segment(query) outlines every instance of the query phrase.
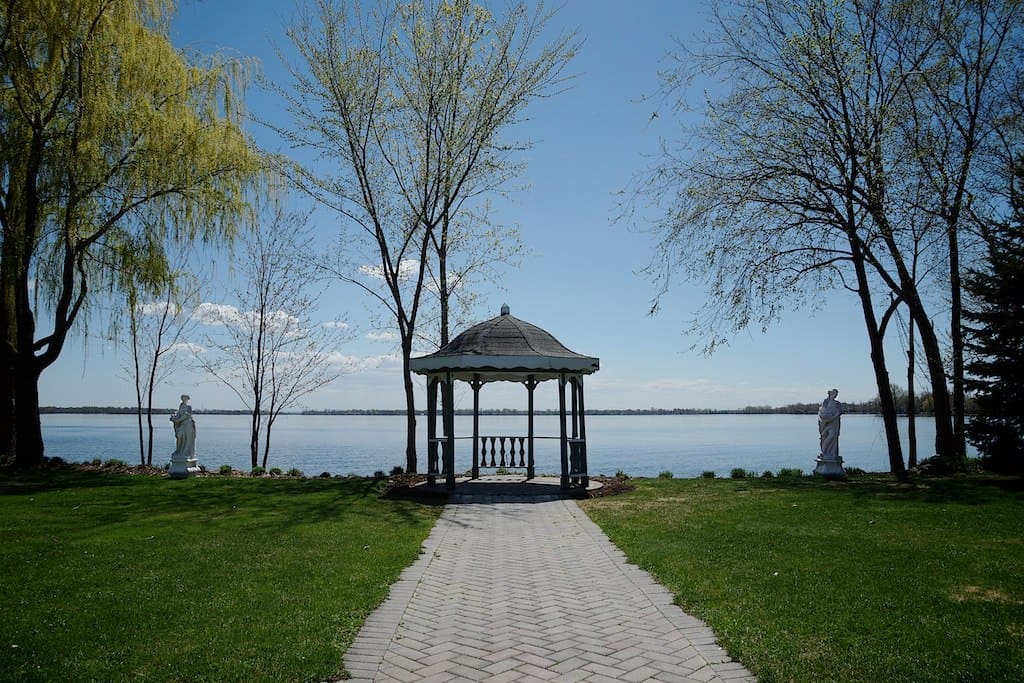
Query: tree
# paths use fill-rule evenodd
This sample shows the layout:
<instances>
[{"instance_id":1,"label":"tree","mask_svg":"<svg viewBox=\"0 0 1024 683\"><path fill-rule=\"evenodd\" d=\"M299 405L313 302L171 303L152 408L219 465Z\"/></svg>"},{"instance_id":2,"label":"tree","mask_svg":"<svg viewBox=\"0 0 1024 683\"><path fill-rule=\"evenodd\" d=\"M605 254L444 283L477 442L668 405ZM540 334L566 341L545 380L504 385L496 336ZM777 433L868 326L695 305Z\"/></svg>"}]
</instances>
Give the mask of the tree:
<instances>
[{"instance_id":1,"label":"tree","mask_svg":"<svg viewBox=\"0 0 1024 683\"><path fill-rule=\"evenodd\" d=\"M950 96L968 79L966 62L951 57L955 47L971 44L956 22L975 24L988 3L894 2L886 0L792 3L773 0L747 0L714 10L718 30L707 50L668 74L668 92L684 89L696 73L723 79L732 90L706 101L706 118L685 155L667 149L640 194L669 204L657 230L661 231L660 254L650 270L665 295L672 272L682 267L703 274L713 294L696 322L710 331L709 351L740 329L756 323L766 328L789 307L823 307L835 282L858 296L865 323L893 473L903 477L904 466L884 348L886 324L899 305L907 308L926 358L936 421L936 452L952 461L957 458L943 350L929 303L952 284L939 276L951 257L949 231L965 231L962 218L945 215L947 195L936 192L936 168L951 174L968 168L966 186L984 192L970 163L975 147L938 155L923 146L937 119L954 128L959 110L937 96L940 79ZM998 39L979 33L985 59L1007 59ZM990 128L1000 120L993 109L977 115ZM1015 17L1007 15L1000 30L1011 31ZM975 84L989 93L994 83Z\"/></svg>"},{"instance_id":2,"label":"tree","mask_svg":"<svg viewBox=\"0 0 1024 683\"><path fill-rule=\"evenodd\" d=\"M993 225L987 232L988 250L985 268L971 269L964 281L970 304L964 312L964 334L967 351L967 388L973 392L977 412L967 425L968 436L981 455L986 468L1005 473L1024 474L1024 305L1020 293L1024 284L1024 196L1014 191L1014 214L1009 222ZM1024 178L1024 162L1017 162L1015 186Z\"/></svg>"},{"instance_id":3,"label":"tree","mask_svg":"<svg viewBox=\"0 0 1024 683\"><path fill-rule=\"evenodd\" d=\"M289 213L276 206L264 221L253 226L246 244L246 252L239 271L243 279L232 291L236 305L201 304L199 316L215 328L204 339L204 349L196 354L200 366L232 390L250 411L250 445L251 467L267 467L273 426L282 411L297 404L300 399L336 380L343 370L334 364L332 355L339 341L338 328L317 323L314 316L322 292L311 289L316 281L306 215ZM259 458L261 433L263 450L262 463Z\"/></svg>"},{"instance_id":4,"label":"tree","mask_svg":"<svg viewBox=\"0 0 1024 683\"><path fill-rule=\"evenodd\" d=\"M128 369L135 389L141 465L153 465L153 441L154 429L152 419L154 390L165 381L171 370L167 362L167 357L191 347L186 341L197 326L192 314L200 300L195 278L172 272L164 284L163 296L157 300L143 302L139 300L140 291L133 276L126 281L128 320L128 336L125 342L130 352L130 365ZM144 415L146 421L145 430L143 423Z\"/></svg>"},{"instance_id":5,"label":"tree","mask_svg":"<svg viewBox=\"0 0 1024 683\"><path fill-rule=\"evenodd\" d=\"M199 64L174 48L166 37L170 0L70 0L55 3L38 0L7 0L0 16L0 294L0 367L6 380L0 389L0 461L29 465L41 462L44 452L38 408L38 378L59 356L68 337L97 293L113 291L128 253L145 254L148 266L163 269L162 247L165 238L184 243L198 236L211 240L230 237L244 205L243 190L259 176L262 160L240 129L240 106L234 94L244 75L240 64L214 58Z\"/></svg>"},{"instance_id":6,"label":"tree","mask_svg":"<svg viewBox=\"0 0 1024 683\"><path fill-rule=\"evenodd\" d=\"M338 278L361 286L387 310L398 330L407 413L406 470L416 472L415 394L409 363L417 336L427 271L432 267L439 284L442 327L447 320L449 254L458 245L451 232L453 225L467 230L466 211L482 209L481 197L499 190L518 170L511 156L518 148L500 139L500 133L514 123L530 99L550 92L576 49L570 35L539 46L540 34L551 17L540 7L530 13L522 3L511 6L503 19L469 0L421 0L404 3L387 3L364 16L356 6L320 0L316 16L307 16L289 34L302 57L304 69L292 68L296 91L283 92L295 121L291 129L279 131L296 146L316 152L318 165L292 168L291 177L298 186L349 221L343 241L349 251L359 241L372 254L373 266L345 262L330 268ZM325 158L337 166L326 171Z\"/></svg>"}]
</instances>

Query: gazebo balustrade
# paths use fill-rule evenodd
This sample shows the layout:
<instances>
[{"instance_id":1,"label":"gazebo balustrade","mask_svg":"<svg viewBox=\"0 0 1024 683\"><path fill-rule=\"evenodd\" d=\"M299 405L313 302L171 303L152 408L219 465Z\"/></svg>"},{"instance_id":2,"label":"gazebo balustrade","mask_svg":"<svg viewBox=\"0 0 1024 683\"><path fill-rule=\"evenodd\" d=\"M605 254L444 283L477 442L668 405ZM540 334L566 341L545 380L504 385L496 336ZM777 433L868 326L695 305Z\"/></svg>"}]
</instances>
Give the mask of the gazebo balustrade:
<instances>
[{"instance_id":1,"label":"gazebo balustrade","mask_svg":"<svg viewBox=\"0 0 1024 683\"><path fill-rule=\"evenodd\" d=\"M479 468L522 468L533 467L533 462L527 463L527 436L487 436L479 436L479 451L480 455ZM506 457L506 441L508 445L507 458Z\"/></svg>"}]
</instances>

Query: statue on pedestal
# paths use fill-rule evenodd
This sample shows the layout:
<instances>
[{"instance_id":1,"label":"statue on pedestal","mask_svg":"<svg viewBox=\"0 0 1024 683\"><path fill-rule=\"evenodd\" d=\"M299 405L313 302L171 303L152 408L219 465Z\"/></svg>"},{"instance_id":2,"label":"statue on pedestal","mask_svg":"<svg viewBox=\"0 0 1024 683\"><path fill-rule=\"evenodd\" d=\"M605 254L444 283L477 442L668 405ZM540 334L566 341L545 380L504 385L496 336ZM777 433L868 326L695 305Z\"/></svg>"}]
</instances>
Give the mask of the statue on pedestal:
<instances>
[{"instance_id":1,"label":"statue on pedestal","mask_svg":"<svg viewBox=\"0 0 1024 683\"><path fill-rule=\"evenodd\" d=\"M186 478L199 471L195 454L196 427L190 403L190 395L182 394L178 411L171 415L170 420L174 428L176 440L176 449L171 457L170 475L174 478Z\"/></svg>"},{"instance_id":2,"label":"statue on pedestal","mask_svg":"<svg viewBox=\"0 0 1024 683\"><path fill-rule=\"evenodd\" d=\"M820 443L820 453L813 473L832 479L846 479L846 473L842 466L842 459L839 455L839 440L842 410L842 404L836 400L839 391L834 388L829 390L818 411L818 424Z\"/></svg>"}]
</instances>

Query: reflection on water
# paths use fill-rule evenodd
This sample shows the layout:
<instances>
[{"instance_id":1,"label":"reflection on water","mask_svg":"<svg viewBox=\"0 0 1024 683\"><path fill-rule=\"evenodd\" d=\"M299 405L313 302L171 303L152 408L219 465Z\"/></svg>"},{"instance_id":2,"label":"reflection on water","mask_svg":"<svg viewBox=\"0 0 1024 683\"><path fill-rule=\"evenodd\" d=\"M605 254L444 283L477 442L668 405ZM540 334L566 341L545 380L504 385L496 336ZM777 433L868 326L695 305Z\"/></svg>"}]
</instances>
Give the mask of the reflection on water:
<instances>
[{"instance_id":1,"label":"reflection on water","mask_svg":"<svg viewBox=\"0 0 1024 683\"><path fill-rule=\"evenodd\" d=\"M818 435L815 415L598 415L586 417L590 473L612 475L619 469L633 476L654 476L666 469L678 477L693 477L708 469L723 477L735 466L757 473L786 467L812 471L817 453ZM268 467L299 468L309 476L324 472L367 475L405 463L405 419L401 416L367 416L281 415L274 427ZM134 415L43 415L42 422L47 455L78 461L118 458L130 463L138 463L138 431ZM197 415L197 458L210 470L225 464L248 471L249 418L241 415ZM872 471L888 471L888 460L881 418L875 416L844 415L839 449L846 465ZM481 434L526 435L526 416L480 416ZM165 464L174 448L173 430L164 415L154 415L154 464ZM547 438L536 441L537 473L556 473L559 469L558 439ZM927 418L917 420L919 458L931 455L935 425ZM535 431L539 437L558 437L556 416L537 416ZM472 440L457 440L456 465L459 470L470 469ZM426 418L418 416L420 470L424 469ZM456 436L472 434L472 417L456 417ZM906 450L906 419L900 420Z\"/></svg>"}]
</instances>

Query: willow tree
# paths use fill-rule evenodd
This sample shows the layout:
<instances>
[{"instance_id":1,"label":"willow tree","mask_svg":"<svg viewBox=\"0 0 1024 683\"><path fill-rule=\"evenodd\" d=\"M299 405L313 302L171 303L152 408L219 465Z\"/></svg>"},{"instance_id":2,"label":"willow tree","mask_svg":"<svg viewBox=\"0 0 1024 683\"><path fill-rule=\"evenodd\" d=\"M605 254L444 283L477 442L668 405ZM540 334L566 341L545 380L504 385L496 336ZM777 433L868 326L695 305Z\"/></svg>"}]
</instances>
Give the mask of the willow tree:
<instances>
[{"instance_id":1,"label":"willow tree","mask_svg":"<svg viewBox=\"0 0 1024 683\"><path fill-rule=\"evenodd\" d=\"M956 255L950 235L966 233L961 201L957 216L950 215L951 198L985 190L973 163L981 138L940 147L936 131L954 132L964 123L989 130L1000 124L997 109L985 107L966 120L962 103L982 92L990 103L997 86L971 72L1010 58L1002 43L1017 21L1017 4L969 0L946 2L874 0L813 1L744 0L714 9L717 28L706 51L688 56L666 81L671 92L698 76L719 77L726 89L705 101L707 116L684 151L668 149L641 192L665 204L660 254L652 272L663 279L679 267L705 276L713 295L698 322L711 334L710 347L750 324L768 325L791 306L825 307L833 290L849 290L861 305L886 432L891 470L902 477L904 467L884 346L884 333L895 306L906 306L926 357L936 419L936 453L955 463L957 457L943 343L935 321L950 312L937 307L959 283L942 275ZM949 178L963 190L941 183Z\"/></svg>"},{"instance_id":2,"label":"willow tree","mask_svg":"<svg viewBox=\"0 0 1024 683\"><path fill-rule=\"evenodd\" d=\"M301 188L347 220L342 239L348 248L361 243L373 265L352 263L334 270L338 277L361 286L384 306L398 330L407 413L406 468L416 472L415 394L409 363L416 337L429 267L442 288L440 306L448 306L448 262L459 243L450 233L469 209L480 210L485 197L500 190L519 170L512 156L518 149L502 138L532 98L552 93L576 48L570 34L542 45L542 33L551 17L541 5L530 11L523 2L510 6L500 18L471 0L422 0L384 3L366 12L357 4L320 0L316 10L288 33L305 63L292 69L296 89L284 92L295 123L281 132L296 146L307 148L317 156L316 164L293 170L293 178ZM504 258L500 243L491 260ZM440 324L447 326L448 311L443 309Z\"/></svg>"},{"instance_id":3,"label":"willow tree","mask_svg":"<svg viewBox=\"0 0 1024 683\"><path fill-rule=\"evenodd\" d=\"M170 0L7 0L0 15L0 215L3 234L0 258L0 363L6 380L0 389L0 460L22 464L39 463L44 453L38 409L38 378L59 356L70 333L86 315L93 294L114 290L123 271L168 271L163 251L166 239L181 241L229 237L244 206L243 189L258 175L262 161L241 130L236 88L244 74L241 64L213 59L197 65L167 40Z\"/></svg>"}]
</instances>

